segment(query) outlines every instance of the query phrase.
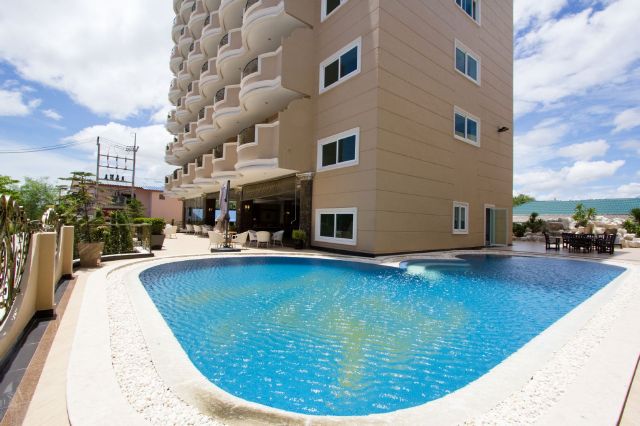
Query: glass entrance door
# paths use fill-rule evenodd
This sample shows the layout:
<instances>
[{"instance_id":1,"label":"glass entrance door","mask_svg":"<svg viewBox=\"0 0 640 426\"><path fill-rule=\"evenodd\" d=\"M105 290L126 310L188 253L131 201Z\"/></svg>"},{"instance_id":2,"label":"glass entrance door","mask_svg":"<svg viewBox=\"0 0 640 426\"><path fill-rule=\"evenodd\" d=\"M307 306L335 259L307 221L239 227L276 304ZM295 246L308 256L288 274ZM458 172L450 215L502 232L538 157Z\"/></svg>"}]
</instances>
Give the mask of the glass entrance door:
<instances>
[{"instance_id":1,"label":"glass entrance door","mask_svg":"<svg viewBox=\"0 0 640 426\"><path fill-rule=\"evenodd\" d=\"M507 210L505 209L495 208L487 209L487 228L489 239L489 245L496 246L506 246L508 242L507 217L508 219Z\"/></svg>"}]
</instances>

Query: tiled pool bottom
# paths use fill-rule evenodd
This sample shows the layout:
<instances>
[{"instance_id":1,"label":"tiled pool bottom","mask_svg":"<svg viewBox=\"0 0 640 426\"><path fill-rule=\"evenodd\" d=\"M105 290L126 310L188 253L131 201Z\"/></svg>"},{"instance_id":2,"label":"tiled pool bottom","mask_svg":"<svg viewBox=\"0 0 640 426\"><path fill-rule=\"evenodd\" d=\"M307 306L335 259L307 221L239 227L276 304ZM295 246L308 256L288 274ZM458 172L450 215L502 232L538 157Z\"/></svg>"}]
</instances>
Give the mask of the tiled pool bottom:
<instances>
[{"instance_id":1,"label":"tiled pool bottom","mask_svg":"<svg viewBox=\"0 0 640 426\"><path fill-rule=\"evenodd\" d=\"M142 279L160 311L192 361L210 380L229 392L245 399L296 412L311 414L361 415L415 406L440 397L462 387L485 373L545 328L621 273L623 269L585 262L502 256L478 258L473 257L424 268L419 263L409 266L410 275L396 269L360 263L282 258L252 258L179 262L156 267L143 273Z\"/></svg>"}]
</instances>

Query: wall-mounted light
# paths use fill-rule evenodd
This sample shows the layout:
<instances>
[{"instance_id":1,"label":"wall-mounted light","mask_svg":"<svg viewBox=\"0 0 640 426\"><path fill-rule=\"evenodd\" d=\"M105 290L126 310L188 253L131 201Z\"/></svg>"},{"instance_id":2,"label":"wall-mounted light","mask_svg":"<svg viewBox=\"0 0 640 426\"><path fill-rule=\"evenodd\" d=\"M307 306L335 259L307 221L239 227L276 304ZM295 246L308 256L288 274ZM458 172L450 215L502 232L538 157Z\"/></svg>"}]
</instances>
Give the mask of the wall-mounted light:
<instances>
[{"instance_id":1,"label":"wall-mounted light","mask_svg":"<svg viewBox=\"0 0 640 426\"><path fill-rule=\"evenodd\" d=\"M499 127L497 131L499 132L497 133L501 133L506 132L510 130L509 127L503 126L501 127Z\"/></svg>"}]
</instances>

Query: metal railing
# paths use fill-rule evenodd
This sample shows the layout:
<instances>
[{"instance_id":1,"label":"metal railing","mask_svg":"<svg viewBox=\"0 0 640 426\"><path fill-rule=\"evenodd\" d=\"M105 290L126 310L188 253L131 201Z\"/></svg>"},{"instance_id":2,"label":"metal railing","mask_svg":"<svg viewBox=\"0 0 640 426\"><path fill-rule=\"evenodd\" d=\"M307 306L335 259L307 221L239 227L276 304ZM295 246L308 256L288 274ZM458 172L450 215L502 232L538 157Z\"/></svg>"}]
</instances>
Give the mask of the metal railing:
<instances>
[{"instance_id":1,"label":"metal railing","mask_svg":"<svg viewBox=\"0 0 640 426\"><path fill-rule=\"evenodd\" d=\"M243 78L251 74L258 72L259 60L259 58L254 58L254 59L248 62L245 66L242 72L242 78Z\"/></svg>"},{"instance_id":2,"label":"metal railing","mask_svg":"<svg viewBox=\"0 0 640 426\"><path fill-rule=\"evenodd\" d=\"M215 95L214 102L215 103L222 101L225 99L225 88L222 88L217 91Z\"/></svg>"},{"instance_id":3,"label":"metal railing","mask_svg":"<svg viewBox=\"0 0 640 426\"><path fill-rule=\"evenodd\" d=\"M26 265L33 229L24 211L14 200L7 196L0 195L0 324L3 324L11 310L16 297L20 292L20 288Z\"/></svg>"},{"instance_id":4,"label":"metal railing","mask_svg":"<svg viewBox=\"0 0 640 426\"><path fill-rule=\"evenodd\" d=\"M239 133L238 138L239 145L242 145L247 143L251 143L255 142L255 135L256 129L255 131L255 126L251 126L244 129Z\"/></svg>"}]
</instances>

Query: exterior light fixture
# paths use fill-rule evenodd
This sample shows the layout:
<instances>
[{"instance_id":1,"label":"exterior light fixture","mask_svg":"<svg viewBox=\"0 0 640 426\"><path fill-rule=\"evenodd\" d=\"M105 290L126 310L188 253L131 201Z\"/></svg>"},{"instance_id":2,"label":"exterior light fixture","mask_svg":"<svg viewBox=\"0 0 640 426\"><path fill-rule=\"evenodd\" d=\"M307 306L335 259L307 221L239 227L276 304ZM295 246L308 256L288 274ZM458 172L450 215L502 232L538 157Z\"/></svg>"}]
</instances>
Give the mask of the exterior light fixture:
<instances>
[{"instance_id":1,"label":"exterior light fixture","mask_svg":"<svg viewBox=\"0 0 640 426\"><path fill-rule=\"evenodd\" d=\"M506 132L510 130L509 127L503 126L501 127L499 127L497 131L499 132L497 133L501 133Z\"/></svg>"}]
</instances>

